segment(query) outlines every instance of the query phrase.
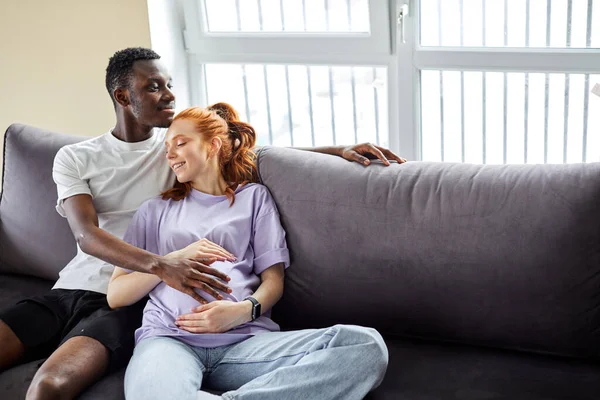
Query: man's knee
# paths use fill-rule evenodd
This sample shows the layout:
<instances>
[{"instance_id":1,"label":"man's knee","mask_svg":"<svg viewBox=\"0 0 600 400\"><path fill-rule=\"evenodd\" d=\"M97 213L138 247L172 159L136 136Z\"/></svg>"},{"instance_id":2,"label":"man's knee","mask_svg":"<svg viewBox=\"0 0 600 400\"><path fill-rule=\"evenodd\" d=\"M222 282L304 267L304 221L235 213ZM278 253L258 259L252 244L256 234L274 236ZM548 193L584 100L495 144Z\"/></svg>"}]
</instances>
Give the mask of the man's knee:
<instances>
[{"instance_id":1,"label":"man's knee","mask_svg":"<svg viewBox=\"0 0 600 400\"><path fill-rule=\"evenodd\" d=\"M93 338L78 336L66 341L45 361L36 374L28 391L27 399L67 399L74 398L89 386L101 378L106 371L109 360L109 352L102 344Z\"/></svg>"},{"instance_id":2,"label":"man's knee","mask_svg":"<svg viewBox=\"0 0 600 400\"><path fill-rule=\"evenodd\" d=\"M54 399L60 399L66 388L67 388L68 382L65 377L54 373L41 373L36 375L31 384L27 393L27 400Z\"/></svg>"}]
</instances>

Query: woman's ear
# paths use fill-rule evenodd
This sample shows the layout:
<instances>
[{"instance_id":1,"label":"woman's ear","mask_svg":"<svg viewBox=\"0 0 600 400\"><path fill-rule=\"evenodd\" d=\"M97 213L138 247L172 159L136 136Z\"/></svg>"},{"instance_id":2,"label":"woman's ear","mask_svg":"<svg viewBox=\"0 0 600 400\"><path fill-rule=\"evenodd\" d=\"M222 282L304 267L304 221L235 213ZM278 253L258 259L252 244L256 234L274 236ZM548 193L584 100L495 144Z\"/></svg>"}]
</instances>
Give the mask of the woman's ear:
<instances>
[{"instance_id":1,"label":"woman's ear","mask_svg":"<svg viewBox=\"0 0 600 400\"><path fill-rule=\"evenodd\" d=\"M210 143L209 156L211 158L216 155L220 153L219 152L222 146L222 142L221 138L217 137L213 137Z\"/></svg>"}]
</instances>

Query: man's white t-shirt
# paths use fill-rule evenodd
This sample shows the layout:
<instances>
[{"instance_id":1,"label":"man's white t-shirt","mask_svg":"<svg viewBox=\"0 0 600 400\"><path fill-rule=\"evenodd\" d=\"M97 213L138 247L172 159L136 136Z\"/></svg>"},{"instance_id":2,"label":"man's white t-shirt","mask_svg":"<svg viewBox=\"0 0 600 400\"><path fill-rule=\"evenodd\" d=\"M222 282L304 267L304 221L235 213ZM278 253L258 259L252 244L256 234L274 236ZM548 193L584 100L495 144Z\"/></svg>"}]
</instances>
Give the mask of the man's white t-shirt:
<instances>
[{"instance_id":1,"label":"man's white t-shirt","mask_svg":"<svg viewBox=\"0 0 600 400\"><path fill-rule=\"evenodd\" d=\"M63 199L80 194L89 194L92 198L98 217L99 227L117 237L122 238L135 212L143 202L169 188L173 185L175 178L165 159L164 144L166 129L154 129L152 137L141 142L131 143L124 142L114 137L110 131L101 136L61 148L55 157L53 169L53 178L57 186L58 198L56 209L61 216L66 217L63 207ZM83 252L77 245L77 254L60 273L54 289L88 290L106 294L108 283L113 271L114 266Z\"/></svg>"}]
</instances>

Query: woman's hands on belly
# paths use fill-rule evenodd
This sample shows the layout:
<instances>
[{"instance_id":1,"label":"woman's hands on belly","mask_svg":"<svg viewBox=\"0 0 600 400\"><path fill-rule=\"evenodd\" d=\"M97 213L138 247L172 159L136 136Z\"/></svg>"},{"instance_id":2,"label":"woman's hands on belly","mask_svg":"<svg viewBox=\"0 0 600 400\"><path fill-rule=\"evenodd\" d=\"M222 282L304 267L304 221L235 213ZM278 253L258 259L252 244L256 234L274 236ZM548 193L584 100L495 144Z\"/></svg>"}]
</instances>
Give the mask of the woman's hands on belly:
<instances>
[{"instance_id":1,"label":"woman's hands on belly","mask_svg":"<svg viewBox=\"0 0 600 400\"><path fill-rule=\"evenodd\" d=\"M221 333L226 332L234 328L251 320L252 303L248 301L235 302L224 300L219 300L194 308L191 313L178 316L175 323L180 329L193 333Z\"/></svg>"}]
</instances>

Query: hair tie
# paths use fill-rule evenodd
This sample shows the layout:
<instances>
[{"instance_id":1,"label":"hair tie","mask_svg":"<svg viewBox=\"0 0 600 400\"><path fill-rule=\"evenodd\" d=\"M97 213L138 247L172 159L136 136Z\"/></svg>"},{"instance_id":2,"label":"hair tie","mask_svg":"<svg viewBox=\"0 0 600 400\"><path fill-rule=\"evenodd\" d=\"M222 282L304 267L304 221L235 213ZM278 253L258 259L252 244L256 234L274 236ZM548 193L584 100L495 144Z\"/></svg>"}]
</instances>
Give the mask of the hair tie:
<instances>
[{"instance_id":1,"label":"hair tie","mask_svg":"<svg viewBox=\"0 0 600 400\"><path fill-rule=\"evenodd\" d=\"M229 134L232 141L232 144L233 150L237 150L241 144L241 135L236 126L228 122L229 130Z\"/></svg>"}]
</instances>

